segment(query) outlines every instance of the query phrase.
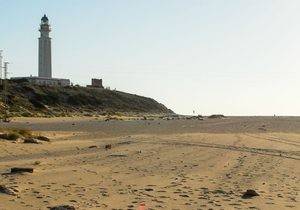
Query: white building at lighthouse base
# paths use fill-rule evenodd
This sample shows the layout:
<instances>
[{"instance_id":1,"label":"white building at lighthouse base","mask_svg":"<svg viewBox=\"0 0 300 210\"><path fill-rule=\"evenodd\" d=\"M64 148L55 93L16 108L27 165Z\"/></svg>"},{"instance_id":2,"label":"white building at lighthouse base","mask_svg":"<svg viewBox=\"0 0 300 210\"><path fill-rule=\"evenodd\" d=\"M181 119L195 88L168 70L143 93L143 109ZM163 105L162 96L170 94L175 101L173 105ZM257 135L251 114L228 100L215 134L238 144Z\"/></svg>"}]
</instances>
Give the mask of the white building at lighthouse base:
<instances>
[{"instance_id":1,"label":"white building at lighthouse base","mask_svg":"<svg viewBox=\"0 0 300 210\"><path fill-rule=\"evenodd\" d=\"M33 76L29 77L12 77L11 80L25 80L33 84L45 86L61 86L63 87L70 86L70 80L68 79L52 78L42 77L38 77Z\"/></svg>"}]
</instances>

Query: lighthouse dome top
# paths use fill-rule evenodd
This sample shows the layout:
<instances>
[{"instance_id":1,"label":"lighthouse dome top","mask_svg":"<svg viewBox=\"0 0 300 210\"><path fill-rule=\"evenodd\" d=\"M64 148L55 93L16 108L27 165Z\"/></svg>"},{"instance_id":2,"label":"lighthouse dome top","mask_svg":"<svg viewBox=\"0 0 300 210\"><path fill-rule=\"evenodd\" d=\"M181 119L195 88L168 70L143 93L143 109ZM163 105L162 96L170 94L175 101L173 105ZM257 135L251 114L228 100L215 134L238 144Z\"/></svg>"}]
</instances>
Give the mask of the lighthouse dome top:
<instances>
[{"instance_id":1,"label":"lighthouse dome top","mask_svg":"<svg viewBox=\"0 0 300 210\"><path fill-rule=\"evenodd\" d=\"M41 20L43 23L47 23L49 21L47 16L45 14L41 19Z\"/></svg>"}]
</instances>

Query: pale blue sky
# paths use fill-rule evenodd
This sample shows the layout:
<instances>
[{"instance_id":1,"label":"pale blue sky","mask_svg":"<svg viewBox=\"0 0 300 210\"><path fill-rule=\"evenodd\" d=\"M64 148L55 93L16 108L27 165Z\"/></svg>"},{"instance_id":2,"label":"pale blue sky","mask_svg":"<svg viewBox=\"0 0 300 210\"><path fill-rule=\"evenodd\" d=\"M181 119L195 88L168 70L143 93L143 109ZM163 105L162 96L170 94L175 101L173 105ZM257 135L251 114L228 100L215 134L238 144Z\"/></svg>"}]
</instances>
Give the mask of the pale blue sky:
<instances>
[{"instance_id":1,"label":"pale blue sky","mask_svg":"<svg viewBox=\"0 0 300 210\"><path fill-rule=\"evenodd\" d=\"M164 104L178 113L191 114L193 110L200 114L222 113L228 115L300 115L300 12L300 1L294 0L148 0L0 0L0 49L4 49L4 57L13 64L10 65L11 76L22 76L37 75L37 53L40 19L44 13L48 14L52 28L53 73L55 77L63 77L70 78L72 82L84 85L89 83L91 77L104 78L104 85L119 90L151 97Z\"/></svg>"}]
</instances>

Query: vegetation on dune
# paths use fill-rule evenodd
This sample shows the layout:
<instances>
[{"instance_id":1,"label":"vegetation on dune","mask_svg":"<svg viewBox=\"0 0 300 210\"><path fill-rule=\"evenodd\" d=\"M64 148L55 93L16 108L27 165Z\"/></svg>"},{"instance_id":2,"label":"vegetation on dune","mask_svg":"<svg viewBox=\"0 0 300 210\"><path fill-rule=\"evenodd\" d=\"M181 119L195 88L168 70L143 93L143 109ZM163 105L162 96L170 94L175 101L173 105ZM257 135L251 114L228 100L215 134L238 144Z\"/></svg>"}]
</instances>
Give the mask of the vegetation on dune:
<instances>
[{"instance_id":1,"label":"vegetation on dune","mask_svg":"<svg viewBox=\"0 0 300 210\"><path fill-rule=\"evenodd\" d=\"M40 140L38 141L50 142L50 140L48 137L40 135L39 133L33 133L32 131L23 129L11 128L0 128L0 140L4 140L15 141L19 139L23 139L24 141L24 143L32 143L32 141L36 141L38 143L37 141Z\"/></svg>"},{"instance_id":2,"label":"vegetation on dune","mask_svg":"<svg viewBox=\"0 0 300 210\"><path fill-rule=\"evenodd\" d=\"M55 87L32 85L25 80L23 81L9 81L8 86L8 103L10 116L22 116L26 117L33 116L41 116L45 117L58 116L86 115L106 115L120 113L126 113L143 114L147 113L152 114L163 114L174 113L163 105L150 98L140 96L123 92L104 89L81 87L74 86L66 87ZM1 104L0 109L3 109L3 104Z\"/></svg>"},{"instance_id":3,"label":"vegetation on dune","mask_svg":"<svg viewBox=\"0 0 300 210\"><path fill-rule=\"evenodd\" d=\"M31 131L22 129L0 129L0 139L10 140L13 141L19 139L17 138L26 137L32 137L33 135Z\"/></svg>"},{"instance_id":4,"label":"vegetation on dune","mask_svg":"<svg viewBox=\"0 0 300 210\"><path fill-rule=\"evenodd\" d=\"M0 139L11 140L16 140L21 136L17 133L13 132L9 132L7 133L1 133L0 135Z\"/></svg>"}]
</instances>

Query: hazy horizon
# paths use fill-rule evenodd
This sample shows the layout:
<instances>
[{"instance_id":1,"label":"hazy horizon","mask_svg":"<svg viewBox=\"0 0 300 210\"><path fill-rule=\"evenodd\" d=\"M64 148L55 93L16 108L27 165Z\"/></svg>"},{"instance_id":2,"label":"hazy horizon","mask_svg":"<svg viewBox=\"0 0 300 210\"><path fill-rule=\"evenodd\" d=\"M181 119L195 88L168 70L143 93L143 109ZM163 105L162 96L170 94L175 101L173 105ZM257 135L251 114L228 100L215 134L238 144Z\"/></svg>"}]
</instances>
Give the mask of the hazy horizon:
<instances>
[{"instance_id":1,"label":"hazy horizon","mask_svg":"<svg viewBox=\"0 0 300 210\"><path fill-rule=\"evenodd\" d=\"M51 25L53 77L68 78L75 84L87 85L91 78L103 78L104 85L114 89L153 98L179 114L192 114L194 109L197 114L207 115L212 114L237 115L300 115L300 97L298 97L300 72L300 31L299 18L300 2L295 0L288 1L266 0L232 0L224 1L218 0L158 1L128 1L72 0L32 1L12 0L8 1L0 0L0 47L3 51L4 59L10 62L9 71L11 77L37 75L38 31L41 17L46 13Z\"/></svg>"}]
</instances>

